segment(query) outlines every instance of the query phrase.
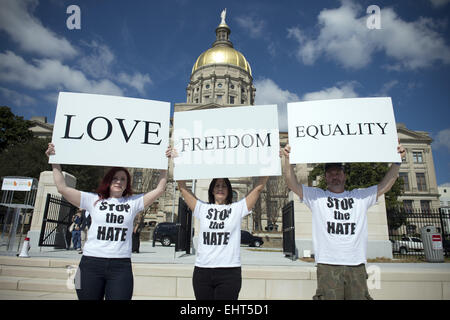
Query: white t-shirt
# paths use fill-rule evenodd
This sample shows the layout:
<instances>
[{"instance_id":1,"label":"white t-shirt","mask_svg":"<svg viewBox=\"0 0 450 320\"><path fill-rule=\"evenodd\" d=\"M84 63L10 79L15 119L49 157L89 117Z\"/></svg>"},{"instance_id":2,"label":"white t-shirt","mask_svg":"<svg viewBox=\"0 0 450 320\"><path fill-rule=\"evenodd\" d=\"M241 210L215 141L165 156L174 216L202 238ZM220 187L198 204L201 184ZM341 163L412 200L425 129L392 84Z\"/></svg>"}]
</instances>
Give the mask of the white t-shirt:
<instances>
[{"instance_id":1,"label":"white t-shirt","mask_svg":"<svg viewBox=\"0 0 450 320\"><path fill-rule=\"evenodd\" d=\"M80 207L88 211L91 217L91 225L88 232L87 240L83 248L83 255L88 256L106 258L131 258L133 223L136 214L144 209L143 194L120 198L110 198L97 201L99 196L93 193L81 192L81 200Z\"/></svg>"},{"instance_id":2,"label":"white t-shirt","mask_svg":"<svg viewBox=\"0 0 450 320\"><path fill-rule=\"evenodd\" d=\"M339 265L358 265L366 262L366 256L368 235L367 226L367 210L376 203L377 195L377 186L338 193L323 190L319 188L309 187L303 185L303 202L312 210L312 228L313 244L316 263Z\"/></svg>"},{"instance_id":3,"label":"white t-shirt","mask_svg":"<svg viewBox=\"0 0 450 320\"><path fill-rule=\"evenodd\" d=\"M195 265L199 267L209 268L230 267L241 267L240 256L241 228L241 222L242 218L249 214L245 198L229 205L223 205L209 204L198 200L193 214L200 222L200 230L198 238L197 253Z\"/></svg>"}]
</instances>

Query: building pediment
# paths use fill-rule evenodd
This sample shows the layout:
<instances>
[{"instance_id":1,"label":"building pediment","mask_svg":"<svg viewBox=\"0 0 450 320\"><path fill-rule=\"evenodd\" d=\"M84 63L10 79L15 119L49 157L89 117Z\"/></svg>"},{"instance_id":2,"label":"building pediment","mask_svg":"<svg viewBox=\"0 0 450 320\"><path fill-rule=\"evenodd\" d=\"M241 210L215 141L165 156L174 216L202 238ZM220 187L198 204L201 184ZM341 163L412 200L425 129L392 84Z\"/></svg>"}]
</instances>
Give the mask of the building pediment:
<instances>
[{"instance_id":1,"label":"building pediment","mask_svg":"<svg viewBox=\"0 0 450 320\"><path fill-rule=\"evenodd\" d=\"M53 128L53 124L45 122L41 120L36 120L32 118L30 121L33 123L33 126L28 129L32 131L34 136L36 137L45 138L50 137L52 136Z\"/></svg>"},{"instance_id":2,"label":"building pediment","mask_svg":"<svg viewBox=\"0 0 450 320\"><path fill-rule=\"evenodd\" d=\"M202 110L211 109L221 108L225 107L216 103L209 103L207 104L201 105L193 108L192 110Z\"/></svg>"},{"instance_id":3,"label":"building pediment","mask_svg":"<svg viewBox=\"0 0 450 320\"><path fill-rule=\"evenodd\" d=\"M433 140L429 135L427 132L418 131L414 131L407 128L402 124L398 122L397 126L397 130L398 136L400 140L405 142L409 141L420 142L430 144Z\"/></svg>"}]
</instances>

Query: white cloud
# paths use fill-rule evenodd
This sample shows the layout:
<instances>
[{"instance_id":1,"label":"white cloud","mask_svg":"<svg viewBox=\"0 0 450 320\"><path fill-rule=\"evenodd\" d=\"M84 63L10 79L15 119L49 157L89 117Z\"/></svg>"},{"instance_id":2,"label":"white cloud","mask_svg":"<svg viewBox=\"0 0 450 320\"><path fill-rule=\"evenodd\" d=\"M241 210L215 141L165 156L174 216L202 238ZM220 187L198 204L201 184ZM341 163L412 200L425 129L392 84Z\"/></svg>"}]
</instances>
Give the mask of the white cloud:
<instances>
[{"instance_id":1,"label":"white cloud","mask_svg":"<svg viewBox=\"0 0 450 320\"><path fill-rule=\"evenodd\" d=\"M38 4L37 0L1 0L0 5L0 29L6 32L19 47L22 51L38 54L45 57L58 58L71 58L77 55L77 50L65 38L57 36L54 32L44 27L31 13Z\"/></svg>"},{"instance_id":2,"label":"white cloud","mask_svg":"<svg viewBox=\"0 0 450 320\"><path fill-rule=\"evenodd\" d=\"M319 91L314 92L310 92L303 95L302 100L306 101L313 100L341 99L346 98L355 98L359 96L355 91L355 87L359 84L354 81L350 82L340 82L335 86L328 88L323 89Z\"/></svg>"},{"instance_id":3,"label":"white cloud","mask_svg":"<svg viewBox=\"0 0 450 320\"><path fill-rule=\"evenodd\" d=\"M383 84L382 88L380 90L377 94L374 95L379 96L387 96L389 95L389 91L399 84L399 81L394 79L395 80L388 81L387 83Z\"/></svg>"},{"instance_id":4,"label":"white cloud","mask_svg":"<svg viewBox=\"0 0 450 320\"><path fill-rule=\"evenodd\" d=\"M368 65L376 53L381 52L393 60L395 64L384 67L394 69L416 69L430 66L437 61L446 64L450 64L450 48L446 43L445 38L435 30L439 28L440 23L436 22L429 18L420 18L416 21L408 22L401 19L392 8L386 7L381 8L381 29L368 29L366 24L368 16L362 7L350 0L341 0L341 7L334 9L323 9L317 17L319 32L317 37L306 36L304 31L296 27L288 28L288 37L294 39L300 44L296 54L298 59L307 65L312 65L322 56L334 61L346 68L353 69L359 69Z\"/></svg>"},{"instance_id":5,"label":"white cloud","mask_svg":"<svg viewBox=\"0 0 450 320\"><path fill-rule=\"evenodd\" d=\"M439 149L447 149L450 153L450 128L446 129L445 129L438 132L432 144L434 148Z\"/></svg>"},{"instance_id":6,"label":"white cloud","mask_svg":"<svg viewBox=\"0 0 450 320\"><path fill-rule=\"evenodd\" d=\"M10 51L4 53L0 53L0 81L5 82L22 85L28 88L39 90L47 89L66 90L78 92L119 95L123 95L122 90L110 80L105 79L96 81L87 79L85 75L80 71L63 64L60 61L51 59L35 59L33 64L27 62L21 57Z\"/></svg>"},{"instance_id":7,"label":"white cloud","mask_svg":"<svg viewBox=\"0 0 450 320\"><path fill-rule=\"evenodd\" d=\"M254 83L256 90L255 105L277 104L278 106L279 125L280 131L287 132L287 102L295 102L300 100L297 94L281 89L273 80L269 79L257 79Z\"/></svg>"},{"instance_id":8,"label":"white cloud","mask_svg":"<svg viewBox=\"0 0 450 320\"><path fill-rule=\"evenodd\" d=\"M241 27L248 33L250 37L255 38L259 38L264 35L263 34L263 30L265 25L264 21L253 16L240 16L235 19L239 26Z\"/></svg>"},{"instance_id":9,"label":"white cloud","mask_svg":"<svg viewBox=\"0 0 450 320\"><path fill-rule=\"evenodd\" d=\"M37 102L36 101L35 99L25 94L12 90L6 88L0 87L0 95L1 95L6 99L13 102L15 106L19 106L20 107L33 105Z\"/></svg>"},{"instance_id":10,"label":"white cloud","mask_svg":"<svg viewBox=\"0 0 450 320\"><path fill-rule=\"evenodd\" d=\"M44 26L33 14L35 8L38 4L38 0L0 0L0 29L6 32L18 45L19 49L36 56L28 62L19 54L9 50L0 54L0 82L16 84L36 90L52 90L56 92L63 90L92 93L122 95L129 88L136 90L140 95L145 95L145 86L152 83L149 75L138 72L127 72L120 70L116 62L116 58L112 50L105 44L98 40L94 40L90 42L82 41L81 46L76 49L72 44L63 37L59 37L52 31ZM77 56L81 56L69 63L62 61ZM125 88L120 88L117 83L123 84Z\"/></svg>"},{"instance_id":11,"label":"white cloud","mask_svg":"<svg viewBox=\"0 0 450 320\"><path fill-rule=\"evenodd\" d=\"M450 0L430 0L431 3L433 7L439 8L440 7L444 6L450 2Z\"/></svg>"},{"instance_id":12,"label":"white cloud","mask_svg":"<svg viewBox=\"0 0 450 320\"><path fill-rule=\"evenodd\" d=\"M148 84L152 84L152 81L148 74L142 74L138 72L136 72L132 75L127 74L122 72L118 75L117 80L119 82L127 85L137 90L141 95L145 95L145 91L144 87Z\"/></svg>"},{"instance_id":13,"label":"white cloud","mask_svg":"<svg viewBox=\"0 0 450 320\"><path fill-rule=\"evenodd\" d=\"M122 71L117 74L113 71L114 65L115 67L116 58L113 52L106 44L100 43L97 41L93 41L90 43L84 43L84 46L88 48L91 54L85 56L80 59L80 67L84 72L95 79L102 78L114 79L114 81L135 89L140 95L145 95L145 86L152 83L150 76L147 74L143 74L139 72L134 72L132 75Z\"/></svg>"},{"instance_id":14,"label":"white cloud","mask_svg":"<svg viewBox=\"0 0 450 320\"><path fill-rule=\"evenodd\" d=\"M111 75L110 69L112 65L115 60L115 56L111 50L108 46L97 41L93 41L90 43L82 42L83 47L87 48L88 54L83 55L79 60L79 65L82 70L87 74L95 78L110 77Z\"/></svg>"}]
</instances>

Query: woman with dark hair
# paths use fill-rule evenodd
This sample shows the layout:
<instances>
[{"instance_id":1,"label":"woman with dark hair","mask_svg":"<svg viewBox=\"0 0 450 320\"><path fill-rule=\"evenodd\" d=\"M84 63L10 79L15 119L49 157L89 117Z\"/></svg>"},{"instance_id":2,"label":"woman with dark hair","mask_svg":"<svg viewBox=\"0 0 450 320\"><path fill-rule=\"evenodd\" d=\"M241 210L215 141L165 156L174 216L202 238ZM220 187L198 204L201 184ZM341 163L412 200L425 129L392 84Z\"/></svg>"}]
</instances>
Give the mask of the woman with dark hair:
<instances>
[{"instance_id":1,"label":"woman with dark hair","mask_svg":"<svg viewBox=\"0 0 450 320\"><path fill-rule=\"evenodd\" d=\"M156 188L144 194L133 195L131 184L131 178L129 172L124 167L114 167L106 173L95 193L83 192L67 186L59 164L52 164L53 176L58 192L69 202L75 206L86 210L91 215L91 225L88 232L88 238L83 249L83 253L76 276L76 289L79 300L131 300L133 292L133 276L131 262L133 223L135 216L149 206L160 196L164 193L167 180L167 170L161 170L159 181ZM49 143L46 156L55 155L54 145ZM171 157L171 151L170 146L166 152L166 157Z\"/></svg>"},{"instance_id":2,"label":"woman with dark hair","mask_svg":"<svg viewBox=\"0 0 450 320\"><path fill-rule=\"evenodd\" d=\"M240 249L241 235L241 220L251 212L269 177L260 177L256 185L245 198L237 202L232 202L233 193L231 184L228 178L213 179L208 189L208 204L200 200L186 187L186 181L178 181L178 187L186 203L200 223L200 227L197 245L197 253L193 277L193 286L196 300L237 300L240 292L242 279L241 274Z\"/></svg>"}]
</instances>

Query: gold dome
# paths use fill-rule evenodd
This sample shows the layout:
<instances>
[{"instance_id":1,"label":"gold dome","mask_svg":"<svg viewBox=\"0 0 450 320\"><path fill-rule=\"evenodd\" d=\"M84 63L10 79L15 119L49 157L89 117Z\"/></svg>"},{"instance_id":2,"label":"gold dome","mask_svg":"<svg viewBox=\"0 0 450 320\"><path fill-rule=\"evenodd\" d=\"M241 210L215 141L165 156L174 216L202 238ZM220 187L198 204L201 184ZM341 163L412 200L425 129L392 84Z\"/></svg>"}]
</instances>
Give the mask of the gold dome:
<instances>
[{"instance_id":1,"label":"gold dome","mask_svg":"<svg viewBox=\"0 0 450 320\"><path fill-rule=\"evenodd\" d=\"M236 66L241 68L248 72L252 76L250 65L246 59L243 54L231 47L227 46L214 46L201 54L198 58L194 65L192 69L192 74L198 69L203 66L213 64L227 64Z\"/></svg>"},{"instance_id":2,"label":"gold dome","mask_svg":"<svg viewBox=\"0 0 450 320\"><path fill-rule=\"evenodd\" d=\"M233 48L233 45L229 38L231 31L230 27L225 23L226 13L226 9L224 9L221 14L221 22L216 29L216 39L211 48L202 53L198 58L193 66L191 75L201 67L208 65L219 64L224 64L236 66L248 72L251 77L251 67L243 55L243 54Z\"/></svg>"}]
</instances>

